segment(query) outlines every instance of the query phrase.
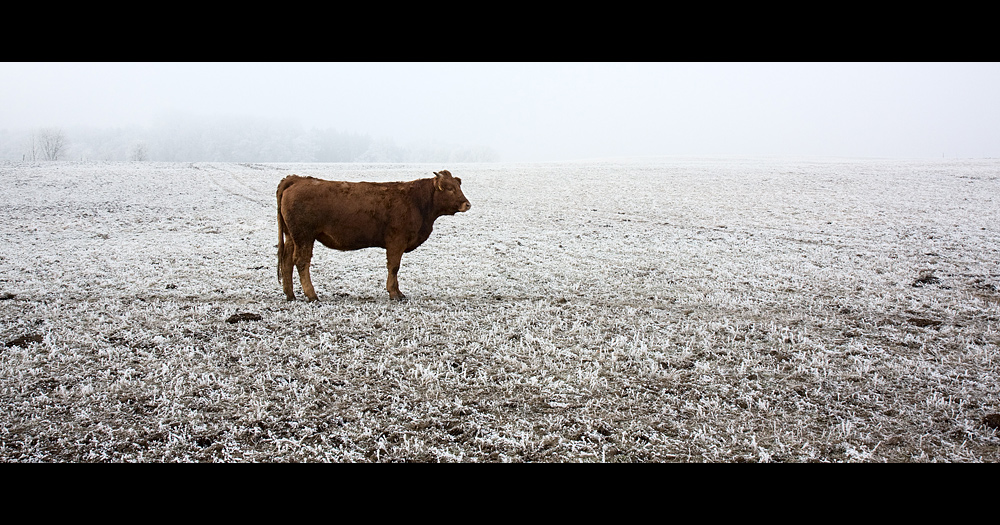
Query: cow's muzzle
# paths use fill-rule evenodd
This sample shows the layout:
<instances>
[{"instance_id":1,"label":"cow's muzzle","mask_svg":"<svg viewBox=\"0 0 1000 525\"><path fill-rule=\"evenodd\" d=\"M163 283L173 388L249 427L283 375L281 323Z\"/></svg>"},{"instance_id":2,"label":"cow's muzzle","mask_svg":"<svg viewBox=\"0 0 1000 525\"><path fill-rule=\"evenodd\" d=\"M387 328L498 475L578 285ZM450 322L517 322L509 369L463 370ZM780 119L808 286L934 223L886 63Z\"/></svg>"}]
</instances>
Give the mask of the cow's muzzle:
<instances>
[{"instance_id":1,"label":"cow's muzzle","mask_svg":"<svg viewBox=\"0 0 1000 525\"><path fill-rule=\"evenodd\" d=\"M471 202L470 204L468 201L464 202L460 205L459 210L460 212L464 212L468 211L471 207Z\"/></svg>"}]
</instances>

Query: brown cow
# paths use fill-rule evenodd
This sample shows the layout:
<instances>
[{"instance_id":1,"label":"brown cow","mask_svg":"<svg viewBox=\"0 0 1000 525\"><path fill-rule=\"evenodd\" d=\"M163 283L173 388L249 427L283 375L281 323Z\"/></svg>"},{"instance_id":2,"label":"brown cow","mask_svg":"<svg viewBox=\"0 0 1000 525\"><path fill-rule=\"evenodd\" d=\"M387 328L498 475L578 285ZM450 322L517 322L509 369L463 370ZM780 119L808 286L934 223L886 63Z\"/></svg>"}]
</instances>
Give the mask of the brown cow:
<instances>
[{"instance_id":1,"label":"brown cow","mask_svg":"<svg viewBox=\"0 0 1000 525\"><path fill-rule=\"evenodd\" d=\"M330 248L344 251L372 247L386 248L388 274L386 288L392 300L405 299L398 286L397 276L402 254L414 250L430 236L436 217L468 211L472 207L460 188L461 180L445 170L435 173L435 177L405 182L342 182L290 175L282 179L277 188L278 224L278 275L288 300L294 300L291 266L297 267L303 291L309 301L319 300L310 279L309 267L315 239Z\"/></svg>"}]
</instances>

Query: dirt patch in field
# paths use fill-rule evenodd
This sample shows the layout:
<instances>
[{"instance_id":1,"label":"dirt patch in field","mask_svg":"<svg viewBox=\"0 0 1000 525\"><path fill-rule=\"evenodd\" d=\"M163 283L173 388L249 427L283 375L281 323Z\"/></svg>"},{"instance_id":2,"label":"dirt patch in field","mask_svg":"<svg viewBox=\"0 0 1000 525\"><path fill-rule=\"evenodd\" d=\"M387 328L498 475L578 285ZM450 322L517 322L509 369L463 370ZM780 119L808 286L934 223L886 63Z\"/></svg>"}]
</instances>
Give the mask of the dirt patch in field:
<instances>
[{"instance_id":1,"label":"dirt patch in field","mask_svg":"<svg viewBox=\"0 0 1000 525\"><path fill-rule=\"evenodd\" d=\"M40 334L30 334L21 336L6 342L4 346L11 347L23 347L27 346L32 343L39 343L43 342L43 336Z\"/></svg>"}]
</instances>

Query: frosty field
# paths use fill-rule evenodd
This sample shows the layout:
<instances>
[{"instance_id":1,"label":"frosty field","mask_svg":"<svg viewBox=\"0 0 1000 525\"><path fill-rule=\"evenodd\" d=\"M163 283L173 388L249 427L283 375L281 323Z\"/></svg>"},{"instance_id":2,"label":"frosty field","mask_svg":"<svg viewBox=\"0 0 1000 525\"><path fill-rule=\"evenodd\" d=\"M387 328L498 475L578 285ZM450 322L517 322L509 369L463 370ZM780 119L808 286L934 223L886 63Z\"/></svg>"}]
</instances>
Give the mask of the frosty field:
<instances>
[{"instance_id":1,"label":"frosty field","mask_svg":"<svg viewBox=\"0 0 1000 525\"><path fill-rule=\"evenodd\" d=\"M0 174L0 462L114 461L577 462L997 462L1000 455L1000 160L905 160L764 158L667 158L542 164L465 164L3 163ZM317 244L311 272L321 303L306 304L295 276L296 302L286 302L276 275L276 184L289 173L341 180L413 180L445 168L461 178L471 211L438 219L429 241L403 257L399 280L408 302L388 301L384 250L334 252Z\"/></svg>"}]
</instances>

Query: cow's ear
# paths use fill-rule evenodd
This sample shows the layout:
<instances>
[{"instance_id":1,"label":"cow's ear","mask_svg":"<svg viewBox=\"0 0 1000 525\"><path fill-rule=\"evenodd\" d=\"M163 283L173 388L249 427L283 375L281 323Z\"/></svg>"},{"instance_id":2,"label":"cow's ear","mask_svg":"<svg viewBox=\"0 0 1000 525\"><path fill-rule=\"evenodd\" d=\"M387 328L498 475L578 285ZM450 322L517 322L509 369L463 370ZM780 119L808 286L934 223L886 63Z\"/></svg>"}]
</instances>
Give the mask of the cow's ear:
<instances>
[{"instance_id":1,"label":"cow's ear","mask_svg":"<svg viewBox=\"0 0 1000 525\"><path fill-rule=\"evenodd\" d=\"M459 183L457 184L461 185L461 178L457 177L454 177L454 179Z\"/></svg>"}]
</instances>

